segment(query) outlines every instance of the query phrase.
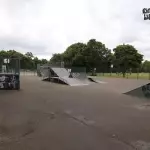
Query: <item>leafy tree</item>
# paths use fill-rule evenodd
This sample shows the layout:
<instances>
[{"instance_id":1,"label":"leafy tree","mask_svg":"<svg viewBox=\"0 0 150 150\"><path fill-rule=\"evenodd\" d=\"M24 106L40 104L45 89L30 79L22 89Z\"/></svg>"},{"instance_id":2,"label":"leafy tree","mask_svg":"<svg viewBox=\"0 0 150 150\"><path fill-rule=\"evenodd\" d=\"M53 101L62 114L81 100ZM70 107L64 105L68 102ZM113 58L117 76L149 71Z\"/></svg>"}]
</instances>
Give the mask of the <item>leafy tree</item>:
<instances>
[{"instance_id":1,"label":"leafy tree","mask_svg":"<svg viewBox=\"0 0 150 150\"><path fill-rule=\"evenodd\" d=\"M41 64L47 64L48 63L47 59L42 59L41 62Z\"/></svg>"},{"instance_id":2,"label":"leafy tree","mask_svg":"<svg viewBox=\"0 0 150 150\"><path fill-rule=\"evenodd\" d=\"M105 45L100 42L96 41L95 39L91 39L87 44L81 43L76 43L69 46L64 53L60 54L54 54L50 61L51 62L56 62L62 60L65 62L65 66L69 67L74 66L80 66L78 67L84 66L86 67L88 71L92 69L94 72L94 68L100 67L104 69L105 68L109 68L112 60L112 57L111 50L105 47Z\"/></svg>"},{"instance_id":3,"label":"leafy tree","mask_svg":"<svg viewBox=\"0 0 150 150\"><path fill-rule=\"evenodd\" d=\"M40 64L41 62L40 58L39 60L38 57L34 57L33 60L35 64Z\"/></svg>"},{"instance_id":4,"label":"leafy tree","mask_svg":"<svg viewBox=\"0 0 150 150\"><path fill-rule=\"evenodd\" d=\"M146 72L150 72L150 61L146 60L145 60L142 65L142 71Z\"/></svg>"},{"instance_id":5,"label":"leafy tree","mask_svg":"<svg viewBox=\"0 0 150 150\"><path fill-rule=\"evenodd\" d=\"M85 66L85 59L83 55L79 53L74 56L76 57L73 57L72 62L72 66L76 66L81 67Z\"/></svg>"},{"instance_id":6,"label":"leafy tree","mask_svg":"<svg viewBox=\"0 0 150 150\"><path fill-rule=\"evenodd\" d=\"M0 57L8 57L8 55L7 51L1 50L0 53Z\"/></svg>"},{"instance_id":7,"label":"leafy tree","mask_svg":"<svg viewBox=\"0 0 150 150\"><path fill-rule=\"evenodd\" d=\"M61 62L63 59L63 55L58 53L59 54L56 53L54 54L53 55L51 59L50 58L50 63L54 63Z\"/></svg>"},{"instance_id":8,"label":"leafy tree","mask_svg":"<svg viewBox=\"0 0 150 150\"><path fill-rule=\"evenodd\" d=\"M33 52L28 52L24 55L30 58L33 58L34 57L32 53Z\"/></svg>"},{"instance_id":9,"label":"leafy tree","mask_svg":"<svg viewBox=\"0 0 150 150\"><path fill-rule=\"evenodd\" d=\"M143 58L143 55L139 53L138 52L132 45L128 45L122 44L124 45L120 45L113 49L115 50L113 50L114 52L115 62L114 60L115 66L116 66L121 69L121 70L123 74L123 76L124 78L127 71L128 70L134 68L138 68L142 62Z\"/></svg>"},{"instance_id":10,"label":"leafy tree","mask_svg":"<svg viewBox=\"0 0 150 150\"><path fill-rule=\"evenodd\" d=\"M5 50L1 50L0 53L0 57L7 58L20 58L20 63L21 69L30 69L28 70L36 69L37 64L44 64L48 62L46 59L43 59L41 60L36 57L33 57L35 56L31 53L33 52L27 52L25 55L14 50L10 50L6 51ZM12 63L16 63L13 61L11 63L11 65L13 65ZM2 60L3 61L1 58L0 60L0 64Z\"/></svg>"},{"instance_id":11,"label":"leafy tree","mask_svg":"<svg viewBox=\"0 0 150 150\"><path fill-rule=\"evenodd\" d=\"M94 68L97 68L98 67L104 70L105 69L110 67L112 57L111 50L109 50L109 49L105 47L105 45L100 42L96 41L95 39L91 39L87 44L87 48L83 51L83 56L84 54L87 69L91 68L93 73L94 73Z\"/></svg>"},{"instance_id":12,"label":"leafy tree","mask_svg":"<svg viewBox=\"0 0 150 150\"><path fill-rule=\"evenodd\" d=\"M77 65L78 66L83 65L83 56L82 59L82 65L81 62L81 57L83 54L83 52L86 48L87 47L86 44L82 43L76 43L71 45L70 45L63 54L62 53L63 59L64 61L67 66ZM80 63L78 63L78 61L80 58Z\"/></svg>"}]
</instances>

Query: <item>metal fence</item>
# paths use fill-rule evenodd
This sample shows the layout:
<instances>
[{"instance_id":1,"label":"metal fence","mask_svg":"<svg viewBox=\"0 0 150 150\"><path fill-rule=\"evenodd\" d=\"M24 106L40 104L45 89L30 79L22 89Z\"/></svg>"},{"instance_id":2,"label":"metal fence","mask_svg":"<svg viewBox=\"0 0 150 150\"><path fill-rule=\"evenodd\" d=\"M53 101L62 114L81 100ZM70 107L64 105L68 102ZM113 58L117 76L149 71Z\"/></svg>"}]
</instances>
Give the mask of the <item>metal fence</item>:
<instances>
[{"instance_id":1,"label":"metal fence","mask_svg":"<svg viewBox=\"0 0 150 150\"><path fill-rule=\"evenodd\" d=\"M20 72L20 59L18 58L10 58L6 57L8 58L4 57L0 57L0 73L8 73L19 74Z\"/></svg>"},{"instance_id":2,"label":"metal fence","mask_svg":"<svg viewBox=\"0 0 150 150\"><path fill-rule=\"evenodd\" d=\"M101 69L103 70L97 69L96 72L96 76L105 77L110 77L119 78L134 79L145 79L150 80L150 68L144 68L146 69L141 68L137 68L131 69L126 70L124 73L120 70L122 69L114 68L110 68L108 69ZM89 72L87 73L90 75L93 73Z\"/></svg>"},{"instance_id":3,"label":"metal fence","mask_svg":"<svg viewBox=\"0 0 150 150\"><path fill-rule=\"evenodd\" d=\"M118 78L135 79L145 79L150 80L150 68L136 68L128 69L125 73L124 75L122 71L120 68L108 68L104 66L99 66L101 67L91 68L91 70L84 67L68 67L65 69L71 69L71 72L84 72L82 73L86 72L89 76L94 75L96 75L98 77L111 77ZM40 68L40 64L39 66L38 64L37 69L27 70L29 69L21 69L20 74L25 76L29 75L33 76L37 76L39 68ZM48 64L48 66L53 67L57 67L55 68L60 67L58 68L62 67L64 67L59 64L56 65L52 64ZM46 63L45 65L47 65ZM43 64L42 66L44 66Z\"/></svg>"},{"instance_id":4,"label":"metal fence","mask_svg":"<svg viewBox=\"0 0 150 150\"><path fill-rule=\"evenodd\" d=\"M37 76L37 70L33 70L21 69L20 71L20 75L23 76Z\"/></svg>"},{"instance_id":5,"label":"metal fence","mask_svg":"<svg viewBox=\"0 0 150 150\"><path fill-rule=\"evenodd\" d=\"M0 57L0 90L19 90L20 88L20 59L18 58L12 58L4 57Z\"/></svg>"}]
</instances>

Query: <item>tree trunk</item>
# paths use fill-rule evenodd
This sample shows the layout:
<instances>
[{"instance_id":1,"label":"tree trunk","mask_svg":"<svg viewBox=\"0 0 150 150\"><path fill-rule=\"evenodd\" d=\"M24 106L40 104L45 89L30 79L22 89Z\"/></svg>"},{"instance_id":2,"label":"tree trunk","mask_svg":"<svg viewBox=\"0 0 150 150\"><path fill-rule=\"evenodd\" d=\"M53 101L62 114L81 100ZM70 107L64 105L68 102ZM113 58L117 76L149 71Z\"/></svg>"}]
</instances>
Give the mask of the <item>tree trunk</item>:
<instances>
[{"instance_id":1,"label":"tree trunk","mask_svg":"<svg viewBox=\"0 0 150 150\"><path fill-rule=\"evenodd\" d=\"M125 78L125 72L121 72L123 73L123 78Z\"/></svg>"},{"instance_id":2,"label":"tree trunk","mask_svg":"<svg viewBox=\"0 0 150 150\"><path fill-rule=\"evenodd\" d=\"M126 67L122 68L123 79L124 77L125 79L126 71Z\"/></svg>"},{"instance_id":3,"label":"tree trunk","mask_svg":"<svg viewBox=\"0 0 150 150\"><path fill-rule=\"evenodd\" d=\"M92 68L92 76L94 76L94 72Z\"/></svg>"}]
</instances>

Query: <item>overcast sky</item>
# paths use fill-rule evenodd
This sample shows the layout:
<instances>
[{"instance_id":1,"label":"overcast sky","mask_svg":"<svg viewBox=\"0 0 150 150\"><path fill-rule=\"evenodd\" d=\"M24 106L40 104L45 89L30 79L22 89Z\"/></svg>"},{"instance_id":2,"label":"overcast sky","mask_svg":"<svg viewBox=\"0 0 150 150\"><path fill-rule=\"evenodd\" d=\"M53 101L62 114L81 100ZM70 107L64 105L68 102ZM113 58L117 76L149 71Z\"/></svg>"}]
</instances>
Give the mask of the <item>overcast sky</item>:
<instances>
[{"instance_id":1,"label":"overcast sky","mask_svg":"<svg viewBox=\"0 0 150 150\"><path fill-rule=\"evenodd\" d=\"M24 53L29 51L40 58L44 57L45 58L49 59L53 53L57 53L62 52L71 44L78 42L84 42L86 43L89 39L94 38L104 43L108 48L113 49L116 45L124 43L128 43L134 45L139 51L145 55L145 59L150 59L150 21L143 21L142 8L150 8L150 0L0 0L0 49L14 49L20 52Z\"/></svg>"}]
</instances>

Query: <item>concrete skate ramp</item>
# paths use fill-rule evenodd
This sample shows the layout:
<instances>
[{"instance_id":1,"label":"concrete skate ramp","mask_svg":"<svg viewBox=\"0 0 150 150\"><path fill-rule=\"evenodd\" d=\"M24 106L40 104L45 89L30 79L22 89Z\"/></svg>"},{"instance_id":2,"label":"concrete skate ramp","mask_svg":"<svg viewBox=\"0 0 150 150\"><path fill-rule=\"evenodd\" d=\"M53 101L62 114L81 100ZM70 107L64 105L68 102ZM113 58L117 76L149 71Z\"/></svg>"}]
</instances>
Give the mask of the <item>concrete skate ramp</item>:
<instances>
[{"instance_id":1,"label":"concrete skate ramp","mask_svg":"<svg viewBox=\"0 0 150 150\"><path fill-rule=\"evenodd\" d=\"M85 82L89 82L100 83L107 83L99 80L96 80L96 78L93 78L89 76L87 76L86 72L71 72L74 79L75 78L81 80Z\"/></svg>"},{"instance_id":2,"label":"concrete skate ramp","mask_svg":"<svg viewBox=\"0 0 150 150\"><path fill-rule=\"evenodd\" d=\"M65 80L67 84L71 86L78 86L89 85L89 82L88 82L84 80L83 81L75 78L70 78L67 76L63 76L65 77L61 77L62 80L63 78L64 82Z\"/></svg>"},{"instance_id":3,"label":"concrete skate ramp","mask_svg":"<svg viewBox=\"0 0 150 150\"><path fill-rule=\"evenodd\" d=\"M69 78L69 72L64 68L50 68L58 75L56 76L63 77L68 76Z\"/></svg>"},{"instance_id":4,"label":"concrete skate ramp","mask_svg":"<svg viewBox=\"0 0 150 150\"><path fill-rule=\"evenodd\" d=\"M103 88L107 90L107 89L119 94L125 94L138 88L148 84L149 82L150 84L150 80L140 79L136 80L138 79L130 79L116 78L100 77L102 78L97 77L96 80L99 80L100 78L100 81L105 82L108 84L103 84Z\"/></svg>"},{"instance_id":5,"label":"concrete skate ramp","mask_svg":"<svg viewBox=\"0 0 150 150\"><path fill-rule=\"evenodd\" d=\"M102 82L92 78L93 77L88 77L86 73L87 72L71 72L72 77L83 82L85 83L83 84L88 84L92 82L97 83L105 83L103 82Z\"/></svg>"},{"instance_id":6,"label":"concrete skate ramp","mask_svg":"<svg viewBox=\"0 0 150 150\"><path fill-rule=\"evenodd\" d=\"M124 94L130 95L136 97L150 99L150 83L143 85L135 89L125 93Z\"/></svg>"},{"instance_id":7,"label":"concrete skate ramp","mask_svg":"<svg viewBox=\"0 0 150 150\"><path fill-rule=\"evenodd\" d=\"M69 78L69 74L70 75L68 71L64 68L51 68L57 75L59 78L61 80L67 84L71 86L77 86L88 85L89 83L89 82L82 80L80 80L76 78Z\"/></svg>"}]
</instances>

